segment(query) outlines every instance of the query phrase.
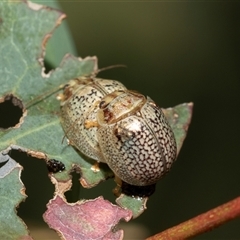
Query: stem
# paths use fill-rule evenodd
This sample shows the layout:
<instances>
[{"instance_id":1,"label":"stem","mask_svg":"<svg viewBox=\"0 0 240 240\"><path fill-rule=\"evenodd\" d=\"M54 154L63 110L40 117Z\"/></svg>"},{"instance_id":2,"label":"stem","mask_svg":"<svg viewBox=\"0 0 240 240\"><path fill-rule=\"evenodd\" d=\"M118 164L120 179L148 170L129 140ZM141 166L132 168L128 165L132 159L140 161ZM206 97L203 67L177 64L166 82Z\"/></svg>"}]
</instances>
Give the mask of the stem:
<instances>
[{"instance_id":1,"label":"stem","mask_svg":"<svg viewBox=\"0 0 240 240\"><path fill-rule=\"evenodd\" d=\"M167 240L165 239L178 240L185 239L204 233L213 229L228 221L240 216L240 197L238 197L233 200L228 202L213 209L209 211L182 223L174 227L168 229L162 232L148 238L145 240Z\"/></svg>"}]
</instances>

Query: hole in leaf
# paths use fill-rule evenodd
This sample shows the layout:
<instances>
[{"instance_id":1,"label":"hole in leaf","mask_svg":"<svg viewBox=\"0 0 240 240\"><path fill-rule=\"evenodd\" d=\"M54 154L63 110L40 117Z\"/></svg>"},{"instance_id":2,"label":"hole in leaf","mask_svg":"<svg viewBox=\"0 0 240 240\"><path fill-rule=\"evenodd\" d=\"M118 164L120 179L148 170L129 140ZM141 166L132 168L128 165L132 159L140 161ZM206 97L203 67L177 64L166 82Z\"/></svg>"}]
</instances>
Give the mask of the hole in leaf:
<instances>
[{"instance_id":1,"label":"hole in leaf","mask_svg":"<svg viewBox=\"0 0 240 240\"><path fill-rule=\"evenodd\" d=\"M19 208L17 208L17 215L25 222L31 233L33 239L56 239L56 233L50 230L48 226L44 221L42 217L43 213L47 210L46 205L50 199L52 199L54 191L54 186L51 182L48 176L48 172L45 161L41 159L34 158L27 155L26 153L20 152L16 150L12 150L10 156L20 164L24 168L21 175L21 179L26 189L26 193L28 197L25 200L25 202L21 202ZM46 237L48 234L48 238L40 237L36 235L43 233Z\"/></svg>"},{"instance_id":2,"label":"hole in leaf","mask_svg":"<svg viewBox=\"0 0 240 240\"><path fill-rule=\"evenodd\" d=\"M0 162L0 168L4 166L8 161L9 160L2 162Z\"/></svg>"},{"instance_id":3,"label":"hole in leaf","mask_svg":"<svg viewBox=\"0 0 240 240\"><path fill-rule=\"evenodd\" d=\"M65 196L68 202L71 203L84 199L94 199L100 196L102 196L113 203L115 203L115 198L116 198L113 193L113 189L115 188L116 184L112 179L110 179L106 181L100 182L98 185L88 189L83 187L82 186L79 180L80 178L80 174L79 174L76 169L75 171L71 173L72 177L72 186L70 190L66 192L65 191Z\"/></svg>"},{"instance_id":4,"label":"hole in leaf","mask_svg":"<svg viewBox=\"0 0 240 240\"><path fill-rule=\"evenodd\" d=\"M23 115L24 109L23 105L21 100L11 94L10 95L6 95L3 99L0 99L0 117L1 115L0 122L0 129L7 129L11 127L15 127L16 125L20 123L20 120Z\"/></svg>"},{"instance_id":5,"label":"hole in leaf","mask_svg":"<svg viewBox=\"0 0 240 240\"><path fill-rule=\"evenodd\" d=\"M79 200L80 195L81 187L79 180L80 178L80 174L75 171L71 173L72 179L72 186L70 190L66 192L65 191L65 196L67 200L69 203L73 203Z\"/></svg>"},{"instance_id":6,"label":"hole in leaf","mask_svg":"<svg viewBox=\"0 0 240 240\"><path fill-rule=\"evenodd\" d=\"M44 60L44 69L45 67L44 73L47 74L52 70L55 68L45 59Z\"/></svg>"}]
</instances>

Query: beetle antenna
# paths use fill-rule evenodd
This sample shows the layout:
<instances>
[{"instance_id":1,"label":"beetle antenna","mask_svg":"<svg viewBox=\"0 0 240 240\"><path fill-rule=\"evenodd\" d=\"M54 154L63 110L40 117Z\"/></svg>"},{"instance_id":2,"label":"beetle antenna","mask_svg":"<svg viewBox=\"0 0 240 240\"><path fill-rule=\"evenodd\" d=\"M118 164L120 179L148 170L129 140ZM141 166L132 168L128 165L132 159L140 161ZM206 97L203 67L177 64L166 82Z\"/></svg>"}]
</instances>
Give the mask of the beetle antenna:
<instances>
[{"instance_id":1,"label":"beetle antenna","mask_svg":"<svg viewBox=\"0 0 240 240\"><path fill-rule=\"evenodd\" d=\"M127 68L127 66L123 64L115 64L117 65L113 65L99 69L95 70L91 75L95 76L101 72L107 70L111 69L116 68L122 67Z\"/></svg>"},{"instance_id":2,"label":"beetle antenna","mask_svg":"<svg viewBox=\"0 0 240 240\"><path fill-rule=\"evenodd\" d=\"M66 85L67 84L63 84L58 87L57 88L47 92L29 101L26 105L26 109L28 109L34 105L38 103L46 98L59 91L63 89ZM94 77L99 73L103 71L108 70L113 68L124 67L126 68L128 66L121 64L115 64L117 65L113 65L106 67L93 71L90 75L92 77Z\"/></svg>"},{"instance_id":3,"label":"beetle antenna","mask_svg":"<svg viewBox=\"0 0 240 240\"><path fill-rule=\"evenodd\" d=\"M64 140L67 136L68 132L72 129L77 121L79 121L79 119L75 119L75 120L70 126L64 134L63 138L62 139L61 144L63 144Z\"/></svg>"},{"instance_id":4,"label":"beetle antenna","mask_svg":"<svg viewBox=\"0 0 240 240\"><path fill-rule=\"evenodd\" d=\"M60 86L56 88L41 95L40 95L33 99L28 102L27 101L26 108L27 109L28 109L34 105L38 103L48 97L59 91L64 88L64 85L60 85Z\"/></svg>"}]
</instances>

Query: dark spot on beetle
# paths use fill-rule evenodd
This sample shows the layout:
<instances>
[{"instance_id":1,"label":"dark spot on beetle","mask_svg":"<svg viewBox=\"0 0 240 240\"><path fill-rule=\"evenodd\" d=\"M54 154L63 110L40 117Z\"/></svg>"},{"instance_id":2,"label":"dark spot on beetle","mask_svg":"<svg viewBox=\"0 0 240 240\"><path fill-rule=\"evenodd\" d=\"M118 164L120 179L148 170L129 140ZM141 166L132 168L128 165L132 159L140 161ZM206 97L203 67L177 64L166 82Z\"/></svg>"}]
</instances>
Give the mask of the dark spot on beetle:
<instances>
[{"instance_id":1,"label":"dark spot on beetle","mask_svg":"<svg viewBox=\"0 0 240 240\"><path fill-rule=\"evenodd\" d=\"M127 91L125 90L117 90L114 92L124 93Z\"/></svg>"},{"instance_id":2,"label":"dark spot on beetle","mask_svg":"<svg viewBox=\"0 0 240 240\"><path fill-rule=\"evenodd\" d=\"M106 122L110 122L113 118L113 113L107 109L103 109L104 119Z\"/></svg>"},{"instance_id":3,"label":"dark spot on beetle","mask_svg":"<svg viewBox=\"0 0 240 240\"><path fill-rule=\"evenodd\" d=\"M72 95L72 90L70 86L68 86L70 85L66 86L63 93L64 95L64 100L65 100L69 99Z\"/></svg>"},{"instance_id":4,"label":"dark spot on beetle","mask_svg":"<svg viewBox=\"0 0 240 240\"><path fill-rule=\"evenodd\" d=\"M122 186L121 184L122 192L123 193L129 196L138 197L148 197L152 195L155 192L156 184L154 184L146 186L139 186L131 185L123 181L122 182Z\"/></svg>"},{"instance_id":5,"label":"dark spot on beetle","mask_svg":"<svg viewBox=\"0 0 240 240\"><path fill-rule=\"evenodd\" d=\"M106 102L104 100L99 103L99 108L102 109L105 107Z\"/></svg>"},{"instance_id":6,"label":"dark spot on beetle","mask_svg":"<svg viewBox=\"0 0 240 240\"><path fill-rule=\"evenodd\" d=\"M120 133L118 128L114 128L113 132L116 137L118 140L119 141L121 141L121 131Z\"/></svg>"},{"instance_id":7,"label":"dark spot on beetle","mask_svg":"<svg viewBox=\"0 0 240 240\"><path fill-rule=\"evenodd\" d=\"M69 83L68 83L63 86L63 90L67 90L65 89L69 87Z\"/></svg>"},{"instance_id":8,"label":"dark spot on beetle","mask_svg":"<svg viewBox=\"0 0 240 240\"><path fill-rule=\"evenodd\" d=\"M106 108L108 106L110 102L105 102L107 101L103 100L99 103L99 108L102 109ZM94 92L95 96L97 92ZM110 95L109 93L108 97Z\"/></svg>"},{"instance_id":9,"label":"dark spot on beetle","mask_svg":"<svg viewBox=\"0 0 240 240\"><path fill-rule=\"evenodd\" d=\"M65 170L65 165L60 161L53 159L49 159L47 162L47 167L49 172L54 173L60 172Z\"/></svg>"}]
</instances>

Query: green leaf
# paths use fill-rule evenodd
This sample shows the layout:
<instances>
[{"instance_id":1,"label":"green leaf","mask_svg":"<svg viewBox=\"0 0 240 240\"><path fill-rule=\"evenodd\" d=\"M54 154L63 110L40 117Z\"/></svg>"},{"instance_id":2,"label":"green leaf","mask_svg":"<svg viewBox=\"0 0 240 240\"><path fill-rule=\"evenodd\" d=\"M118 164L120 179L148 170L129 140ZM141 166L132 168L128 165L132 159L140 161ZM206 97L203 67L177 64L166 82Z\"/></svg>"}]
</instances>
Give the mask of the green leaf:
<instances>
[{"instance_id":1,"label":"green leaf","mask_svg":"<svg viewBox=\"0 0 240 240\"><path fill-rule=\"evenodd\" d=\"M53 36L52 34L47 44L46 49L46 54L45 58L48 63L53 67L57 67L60 63L65 54L70 53L76 55L77 55L77 51L69 29L66 21L65 21L61 23L61 25L55 30ZM61 8L57 0L44 1L40 0L33 0L31 1L39 4L43 4L55 9L61 9Z\"/></svg>"},{"instance_id":2,"label":"green leaf","mask_svg":"<svg viewBox=\"0 0 240 240\"><path fill-rule=\"evenodd\" d=\"M0 192L0 239L31 239L29 235L25 225L21 220L15 213L15 209L20 203L22 201L26 198L24 186L20 179L20 175L23 168L7 155L1 153L0 158L0 162L1 164L5 163L3 167L0 168L0 179L1 183Z\"/></svg>"},{"instance_id":3,"label":"green leaf","mask_svg":"<svg viewBox=\"0 0 240 240\"><path fill-rule=\"evenodd\" d=\"M1 86L0 91L0 105L4 102L10 101L13 107L17 107L23 114L17 123L6 129L0 129L0 150L4 156L9 157L8 152L12 149L23 151L32 156L46 160L53 159L59 160L65 165L66 171L53 174L59 182L64 182L70 179L69 173L74 168L81 172L81 182L84 187L93 187L101 181L113 176L113 174L106 164L99 164L99 171L93 171L94 161L82 156L64 141L62 142L64 135L60 122L59 109L59 103L56 98L56 94L49 94L57 91L60 85L65 84L71 79L84 75L88 75L97 69L97 61L96 57L88 57L84 59L77 58L70 55L66 55L58 68L46 75L43 66L44 50L48 37L65 16L63 13L48 8L24 1L10 1L0 2L0 69L1 75L0 82ZM186 135L187 130L191 117L191 104L185 104L164 111L172 127L177 140L178 152ZM121 194L121 202L118 198L117 201L122 207L131 209L135 217L139 215L144 211L147 198L137 199ZM14 202L10 209L14 212L15 207L25 196L23 193L20 198ZM13 231L11 219L6 222L9 232ZM9 110L2 118L9 119L13 117ZM13 181L12 171L4 175L3 179L10 177ZM0 222L5 221L4 216L0 214ZM6 172L7 163L0 169ZM18 186L16 192L21 193ZM55 65L57 61L57 58L53 60ZM16 222L20 222L19 218Z\"/></svg>"},{"instance_id":4,"label":"green leaf","mask_svg":"<svg viewBox=\"0 0 240 240\"><path fill-rule=\"evenodd\" d=\"M42 64L44 55L42 46L46 45L46 40L48 36L65 15L61 12L57 11L24 1L5 1L0 3L0 69L1 75L0 82L1 86L0 91L0 103L11 102L12 107L18 107L22 113L18 124L14 125L10 128L0 130L0 149L5 156L9 158L8 153L11 149L15 149L23 151L32 156L46 160L54 158L63 162L66 166L67 171L57 174L63 181L69 178L68 173L74 164L79 164L89 171L91 164L83 160L75 150L71 147L61 143L64 134L60 124L60 119L58 115L59 105L55 95L44 100L26 110L25 106L27 106L31 100L52 90L58 88L60 84L64 84L70 79L83 75L88 75L97 68L97 59L93 57L82 59L67 55L62 62L59 68L47 75L44 73ZM19 184L20 172L14 171L4 175L1 179L1 186L4 186L2 196L14 199L11 191L6 194L9 187L15 190L21 197L14 202L9 206L4 205L6 200L2 198L0 203L3 208L0 209L3 214L6 209L12 212L11 217L6 219L6 215L0 215L0 219L1 225L6 233L15 231L22 235L26 234L26 230L20 230L24 227L20 219L14 214L15 208L25 196L21 191L18 186L11 186L10 183L4 185L4 181L13 181L17 175ZM102 180L102 170L92 176L91 184L93 185ZM0 117L8 120L16 116L9 110L5 115ZM8 163L0 168L2 171L7 172ZM20 227L16 228L13 222ZM84 169L82 178L84 179Z\"/></svg>"},{"instance_id":5,"label":"green leaf","mask_svg":"<svg viewBox=\"0 0 240 240\"><path fill-rule=\"evenodd\" d=\"M176 139L177 147L177 156L179 153L181 148L185 138L186 138L187 133L191 120L192 116L193 104L192 102L188 103L180 104L172 108L162 109L174 133Z\"/></svg>"},{"instance_id":6,"label":"green leaf","mask_svg":"<svg viewBox=\"0 0 240 240\"><path fill-rule=\"evenodd\" d=\"M64 14L38 5L21 2L6 2L1 4L0 18L2 19L0 30L0 37L1 43L0 54L0 70L2 74L0 94L2 97L1 101L4 101L4 96L11 94L15 96L25 106L33 99L43 94L59 87L60 84L67 83L68 80L81 75L89 75L93 70L97 68L97 61L95 57L90 58L80 59L67 55L62 62L59 68L47 75L43 73L42 59L43 55L41 47L45 41L45 37L56 27L56 22L58 22L63 18ZM26 152L30 155L45 159L56 159L64 162L66 169L70 170L73 163L77 164L81 161L87 170L89 164L84 161L73 148L61 143L64 134L60 124L60 119L58 115L59 105L55 95L27 109L23 108L23 115L18 126L0 132L1 141L0 144L0 149L3 150L11 146L12 149L19 149ZM67 172L63 172L59 178L63 180L69 177ZM101 172L95 174L97 180ZM32 28L28 27L31 21Z\"/></svg>"},{"instance_id":7,"label":"green leaf","mask_svg":"<svg viewBox=\"0 0 240 240\"><path fill-rule=\"evenodd\" d=\"M148 197L142 197L144 198L139 197L135 197L124 195L126 194L121 194L116 200L117 204L122 207L128 209L129 209L132 211L132 215L133 219L138 217L139 216L144 212L146 208L146 204L148 199Z\"/></svg>"},{"instance_id":8,"label":"green leaf","mask_svg":"<svg viewBox=\"0 0 240 240\"><path fill-rule=\"evenodd\" d=\"M73 166L81 167L81 182L86 187L91 187L103 180L112 176L112 172L104 163L102 168L97 172L93 172L91 168L94 163L92 160L86 161L71 147L65 142L62 145L62 141L64 134L60 123L59 110L59 103L56 99L55 95L44 100L26 110L24 106L28 105L31 100L50 91L59 87L59 85L67 83L71 79L83 75L88 75L92 72L97 69L97 59L94 57L82 59L67 55L62 62L60 67L48 75L44 74L42 64L43 50L41 47L45 42L45 38L56 26L56 22L59 22L65 15L61 13L44 7L23 2L6 2L0 4L0 18L2 19L0 27L0 37L1 41L0 56L0 70L2 74L0 94L1 97L0 102L5 102L6 96L13 95L15 102L18 98L19 105L22 109L23 113L19 123L13 128L6 129L0 131L0 151L15 149L23 151L32 156L46 160L51 159L56 159L62 161L65 165L66 171L56 174L59 180L66 181ZM9 119L11 115L3 117ZM29 28L29 23L31 23L32 28Z\"/></svg>"}]
</instances>

